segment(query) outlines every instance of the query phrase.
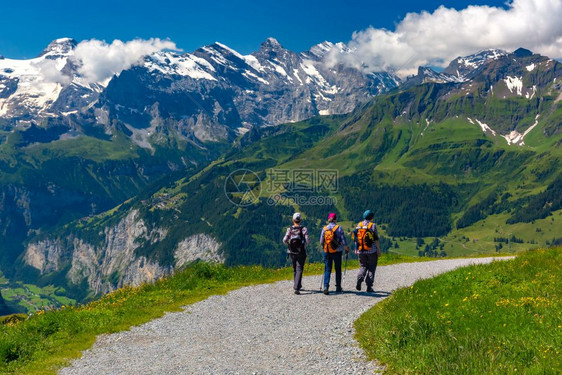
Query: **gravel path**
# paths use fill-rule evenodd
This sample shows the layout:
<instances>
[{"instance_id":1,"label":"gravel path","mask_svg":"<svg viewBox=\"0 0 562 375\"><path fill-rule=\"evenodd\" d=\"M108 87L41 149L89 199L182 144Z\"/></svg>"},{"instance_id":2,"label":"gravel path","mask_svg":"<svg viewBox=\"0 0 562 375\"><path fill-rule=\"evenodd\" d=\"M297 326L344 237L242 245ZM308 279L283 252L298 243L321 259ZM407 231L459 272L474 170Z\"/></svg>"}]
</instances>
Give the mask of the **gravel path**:
<instances>
[{"instance_id":1,"label":"gravel path","mask_svg":"<svg viewBox=\"0 0 562 375\"><path fill-rule=\"evenodd\" d=\"M384 266L377 268L374 294L354 291L357 270L349 270L343 285L345 293L326 296L319 292L321 275L304 277L303 285L306 290L300 295L293 295L291 280L242 288L220 296L213 296L203 301L185 307L185 311L167 314L161 318L123 332L99 336L93 348L84 352L82 358L74 361L70 367L61 369L59 374L315 374L371 374L379 370L376 363L367 361L353 337L353 322L366 310L389 295L393 290L413 284L416 280L430 277L465 265L488 263L494 258L444 260Z\"/></svg>"}]
</instances>

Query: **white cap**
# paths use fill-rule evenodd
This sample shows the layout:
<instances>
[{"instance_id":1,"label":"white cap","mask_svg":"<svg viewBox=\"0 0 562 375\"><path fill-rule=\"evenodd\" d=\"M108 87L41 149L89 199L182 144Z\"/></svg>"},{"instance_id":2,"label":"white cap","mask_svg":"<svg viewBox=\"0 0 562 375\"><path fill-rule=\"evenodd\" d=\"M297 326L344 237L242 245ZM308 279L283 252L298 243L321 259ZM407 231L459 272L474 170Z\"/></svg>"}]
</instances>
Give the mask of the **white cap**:
<instances>
[{"instance_id":1,"label":"white cap","mask_svg":"<svg viewBox=\"0 0 562 375\"><path fill-rule=\"evenodd\" d=\"M301 220L301 214L297 212L295 213L294 213L293 217L293 221L298 222L302 221Z\"/></svg>"}]
</instances>

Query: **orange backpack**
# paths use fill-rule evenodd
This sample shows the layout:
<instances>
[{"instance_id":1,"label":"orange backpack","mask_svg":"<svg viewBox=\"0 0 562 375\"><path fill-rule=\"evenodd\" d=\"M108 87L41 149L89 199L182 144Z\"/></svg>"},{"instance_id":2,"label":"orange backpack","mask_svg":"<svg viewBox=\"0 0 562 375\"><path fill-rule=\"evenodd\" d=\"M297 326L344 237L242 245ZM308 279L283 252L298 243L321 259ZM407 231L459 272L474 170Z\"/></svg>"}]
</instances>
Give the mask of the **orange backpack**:
<instances>
[{"instance_id":1,"label":"orange backpack","mask_svg":"<svg viewBox=\"0 0 562 375\"><path fill-rule=\"evenodd\" d=\"M324 251L327 253L336 253L339 247L339 242L337 238L336 232L339 227L339 225L335 225L332 229L328 229L328 225L324 229Z\"/></svg>"},{"instance_id":2,"label":"orange backpack","mask_svg":"<svg viewBox=\"0 0 562 375\"><path fill-rule=\"evenodd\" d=\"M357 225L356 233L356 237L358 245L358 251L370 251L374 243L377 238L372 228L374 224L370 221L366 226L362 222Z\"/></svg>"}]
</instances>

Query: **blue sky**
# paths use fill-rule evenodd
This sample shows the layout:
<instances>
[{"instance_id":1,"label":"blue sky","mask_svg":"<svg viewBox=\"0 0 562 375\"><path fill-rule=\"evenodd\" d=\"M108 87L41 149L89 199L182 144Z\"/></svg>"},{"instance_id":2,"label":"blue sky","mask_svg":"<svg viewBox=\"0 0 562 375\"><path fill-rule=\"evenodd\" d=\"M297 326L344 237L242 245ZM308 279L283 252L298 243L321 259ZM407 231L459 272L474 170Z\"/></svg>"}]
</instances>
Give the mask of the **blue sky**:
<instances>
[{"instance_id":1,"label":"blue sky","mask_svg":"<svg viewBox=\"0 0 562 375\"><path fill-rule=\"evenodd\" d=\"M300 51L324 40L348 42L352 37L352 33L370 27L393 30L408 12L433 11L440 5L460 10L472 5L505 6L505 0L439 1L435 0L423 1L397 0L386 1L368 0L343 1L327 0L317 1L289 0L272 2L244 0L234 1L168 1L140 0L136 1L106 0L91 1L31 0L25 1L11 0L2 3L2 21L0 25L0 54L10 58L30 58L36 56L52 40L62 37L72 37L78 41L95 38L110 42L116 38L125 41L137 38L170 38L181 50L190 51L218 40L243 53L249 53L257 49L262 41L271 36L275 37L287 48Z\"/></svg>"}]
</instances>

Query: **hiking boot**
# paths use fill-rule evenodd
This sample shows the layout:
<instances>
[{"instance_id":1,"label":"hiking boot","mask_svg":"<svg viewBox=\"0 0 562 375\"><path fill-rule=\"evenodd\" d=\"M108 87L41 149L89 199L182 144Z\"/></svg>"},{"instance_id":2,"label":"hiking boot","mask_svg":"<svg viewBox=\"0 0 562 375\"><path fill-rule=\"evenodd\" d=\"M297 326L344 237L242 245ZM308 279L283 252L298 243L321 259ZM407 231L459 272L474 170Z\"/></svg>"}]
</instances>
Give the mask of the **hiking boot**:
<instances>
[{"instance_id":1,"label":"hiking boot","mask_svg":"<svg viewBox=\"0 0 562 375\"><path fill-rule=\"evenodd\" d=\"M374 290L371 286L370 286L368 286L366 291L370 293L375 291Z\"/></svg>"},{"instance_id":2,"label":"hiking boot","mask_svg":"<svg viewBox=\"0 0 562 375\"><path fill-rule=\"evenodd\" d=\"M326 287L323 291L323 294L328 295L329 295L329 291Z\"/></svg>"},{"instance_id":3,"label":"hiking boot","mask_svg":"<svg viewBox=\"0 0 562 375\"><path fill-rule=\"evenodd\" d=\"M294 290L294 294L298 295L302 294L300 292L300 290Z\"/></svg>"},{"instance_id":4,"label":"hiking boot","mask_svg":"<svg viewBox=\"0 0 562 375\"><path fill-rule=\"evenodd\" d=\"M342 287L337 287L336 290L337 293L343 293L343 291Z\"/></svg>"},{"instance_id":5,"label":"hiking boot","mask_svg":"<svg viewBox=\"0 0 562 375\"><path fill-rule=\"evenodd\" d=\"M361 291L361 287L362 281L358 280L356 286L356 290Z\"/></svg>"}]
</instances>

